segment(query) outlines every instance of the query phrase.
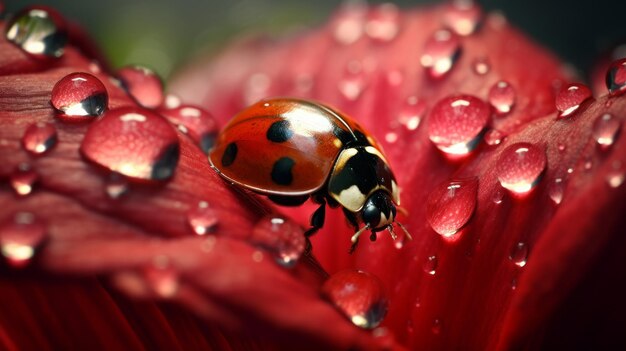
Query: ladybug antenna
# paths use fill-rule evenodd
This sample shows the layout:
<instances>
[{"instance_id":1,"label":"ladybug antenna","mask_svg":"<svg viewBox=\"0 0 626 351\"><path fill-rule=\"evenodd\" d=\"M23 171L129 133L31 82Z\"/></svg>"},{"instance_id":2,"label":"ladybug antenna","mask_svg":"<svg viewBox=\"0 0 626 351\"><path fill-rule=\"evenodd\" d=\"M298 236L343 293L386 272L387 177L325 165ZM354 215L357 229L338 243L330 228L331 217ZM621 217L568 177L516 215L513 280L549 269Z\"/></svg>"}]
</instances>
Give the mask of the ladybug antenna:
<instances>
[{"instance_id":1,"label":"ladybug antenna","mask_svg":"<svg viewBox=\"0 0 626 351\"><path fill-rule=\"evenodd\" d=\"M409 240L413 240L412 236L410 234L406 228L402 223L396 221L395 223L402 229L405 235L405 237L409 239Z\"/></svg>"},{"instance_id":2,"label":"ladybug antenna","mask_svg":"<svg viewBox=\"0 0 626 351\"><path fill-rule=\"evenodd\" d=\"M386 227L388 228L386 228L389 233L394 241L397 239L397 236L392 225L391 224Z\"/></svg>"},{"instance_id":3,"label":"ladybug antenna","mask_svg":"<svg viewBox=\"0 0 626 351\"><path fill-rule=\"evenodd\" d=\"M363 232L370 229L370 225L368 224L366 224L363 228L359 229L351 238L352 243L355 244L357 243L360 236Z\"/></svg>"}]
</instances>

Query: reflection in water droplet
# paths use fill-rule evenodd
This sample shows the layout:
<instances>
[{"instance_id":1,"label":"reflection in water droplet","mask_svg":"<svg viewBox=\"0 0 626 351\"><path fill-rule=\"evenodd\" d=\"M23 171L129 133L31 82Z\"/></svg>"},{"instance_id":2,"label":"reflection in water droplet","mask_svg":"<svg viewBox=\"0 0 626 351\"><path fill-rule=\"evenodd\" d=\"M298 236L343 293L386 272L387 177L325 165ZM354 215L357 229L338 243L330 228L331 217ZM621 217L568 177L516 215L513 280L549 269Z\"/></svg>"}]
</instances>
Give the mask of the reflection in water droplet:
<instances>
[{"instance_id":1,"label":"reflection in water droplet","mask_svg":"<svg viewBox=\"0 0 626 351\"><path fill-rule=\"evenodd\" d=\"M26 130L22 138L22 144L25 150L35 155L40 155L46 152L55 146L57 142L57 133L56 129L52 124L40 122L40 123L31 124Z\"/></svg>"},{"instance_id":2,"label":"reflection in water droplet","mask_svg":"<svg viewBox=\"0 0 626 351\"><path fill-rule=\"evenodd\" d=\"M118 199L127 193L129 189L127 180L124 177L117 173L113 172L110 175L108 180L105 185L105 191L107 195L110 199Z\"/></svg>"},{"instance_id":3,"label":"reflection in water droplet","mask_svg":"<svg viewBox=\"0 0 626 351\"><path fill-rule=\"evenodd\" d=\"M511 110L515 102L516 96L515 90L508 82L504 81L499 81L490 88L489 95L489 101L499 115L503 115L508 114Z\"/></svg>"},{"instance_id":4,"label":"reflection in water droplet","mask_svg":"<svg viewBox=\"0 0 626 351\"><path fill-rule=\"evenodd\" d=\"M463 0L457 0L449 3L446 7L446 9L443 15L443 20L444 24L458 34L464 36L474 33L479 26L483 16L482 10L479 5L473 1Z\"/></svg>"},{"instance_id":5,"label":"reflection in water droplet","mask_svg":"<svg viewBox=\"0 0 626 351\"><path fill-rule=\"evenodd\" d=\"M110 171L116 172L130 178L141 180L165 180L173 177L179 158L179 139L174 129L165 119L149 110L133 107L124 107L107 112L101 119L93 122L85 135L80 148L81 153L90 161Z\"/></svg>"},{"instance_id":6,"label":"reflection in water droplet","mask_svg":"<svg viewBox=\"0 0 626 351\"><path fill-rule=\"evenodd\" d=\"M187 215L187 220L190 226L194 232L198 235L204 235L208 233L214 233L216 229L219 222L217 216L215 212L209 205L206 201L200 201L194 208L190 209Z\"/></svg>"},{"instance_id":7,"label":"reflection in water droplet","mask_svg":"<svg viewBox=\"0 0 626 351\"><path fill-rule=\"evenodd\" d=\"M91 120L91 117L96 117L101 115L108 108L108 94L106 88L100 80L91 74L80 72L75 72L64 77L56 83L52 90L51 97L51 105L59 112L58 117L63 120L70 121Z\"/></svg>"},{"instance_id":8,"label":"reflection in water droplet","mask_svg":"<svg viewBox=\"0 0 626 351\"><path fill-rule=\"evenodd\" d=\"M175 268L171 264L169 258L166 256L156 256L153 261L152 264L145 268L144 272L144 276L148 284L156 295L159 297L168 299L174 297L178 291L180 286L178 273Z\"/></svg>"},{"instance_id":9,"label":"reflection in water droplet","mask_svg":"<svg viewBox=\"0 0 626 351\"><path fill-rule=\"evenodd\" d=\"M46 226L30 212L19 212L14 215L6 219L0 226L0 249L2 254L10 265L17 268L24 267L30 263L36 251L43 243L46 238Z\"/></svg>"},{"instance_id":10,"label":"reflection in water droplet","mask_svg":"<svg viewBox=\"0 0 626 351\"><path fill-rule=\"evenodd\" d=\"M606 150L610 148L614 143L619 132L621 128L621 121L617 118L613 117L611 114L605 113L597 118L594 123L593 126L592 134L598 145L601 149Z\"/></svg>"},{"instance_id":11,"label":"reflection in water droplet","mask_svg":"<svg viewBox=\"0 0 626 351\"><path fill-rule=\"evenodd\" d=\"M489 61L485 58L479 58L475 60L474 61L472 65L474 73L478 75L483 75L488 74L491 68Z\"/></svg>"},{"instance_id":12,"label":"reflection in water droplet","mask_svg":"<svg viewBox=\"0 0 626 351\"><path fill-rule=\"evenodd\" d=\"M205 154L213 147L218 131L218 126L213 116L207 111L199 107L188 105L180 105L179 107L171 109L159 109L158 112L170 121L172 124L184 126L186 132L200 147Z\"/></svg>"},{"instance_id":13,"label":"reflection in water droplet","mask_svg":"<svg viewBox=\"0 0 626 351\"><path fill-rule=\"evenodd\" d=\"M485 143L491 146L498 145L503 141L506 136L504 133L500 131L495 129L492 129L486 132L484 137Z\"/></svg>"},{"instance_id":14,"label":"reflection in water droplet","mask_svg":"<svg viewBox=\"0 0 626 351\"><path fill-rule=\"evenodd\" d=\"M548 190L549 196L556 205L560 204L562 200L563 196L563 189L564 187L562 178L556 178L550 185L549 189Z\"/></svg>"},{"instance_id":15,"label":"reflection in water droplet","mask_svg":"<svg viewBox=\"0 0 626 351\"><path fill-rule=\"evenodd\" d=\"M16 168L10 177L10 182L11 186L16 194L21 196L25 196L31 194L34 184L39 180L39 175L35 171L29 164L25 163L21 163Z\"/></svg>"},{"instance_id":16,"label":"reflection in water droplet","mask_svg":"<svg viewBox=\"0 0 626 351\"><path fill-rule=\"evenodd\" d=\"M277 262L283 266L288 267L294 266L305 250L306 244L306 240L303 229L295 223L283 218L270 216L262 219L256 224L249 240L252 244L263 248L271 252L274 256Z\"/></svg>"},{"instance_id":17,"label":"reflection in water droplet","mask_svg":"<svg viewBox=\"0 0 626 351\"><path fill-rule=\"evenodd\" d=\"M381 323L387 312L388 305L388 301L385 295L383 283L378 278L371 274L357 270L344 270L331 275L322 286L322 293L334 306L356 325L362 328L371 329L375 328Z\"/></svg>"},{"instance_id":18,"label":"reflection in water droplet","mask_svg":"<svg viewBox=\"0 0 626 351\"><path fill-rule=\"evenodd\" d=\"M424 272L430 275L434 275L436 274L436 270L438 266L438 260L436 256L433 255L428 257L424 263L423 268Z\"/></svg>"},{"instance_id":19,"label":"reflection in water droplet","mask_svg":"<svg viewBox=\"0 0 626 351\"><path fill-rule=\"evenodd\" d=\"M445 29L441 29L434 33L433 36L428 39L423 50L424 54L421 56L420 61L421 65L426 69L429 76L434 79L438 79L443 77L451 70L461 54L461 48L460 41L457 35L450 31Z\"/></svg>"},{"instance_id":20,"label":"reflection in water droplet","mask_svg":"<svg viewBox=\"0 0 626 351\"><path fill-rule=\"evenodd\" d=\"M390 3L386 3L373 8L369 14L365 26L365 33L372 39L384 42L393 40L397 35L400 29L400 13L398 7L395 5Z\"/></svg>"},{"instance_id":21,"label":"reflection in water droplet","mask_svg":"<svg viewBox=\"0 0 626 351\"><path fill-rule=\"evenodd\" d=\"M520 267L524 267L527 263L528 251L528 246L523 242L517 242L512 248L510 253L509 258L514 264Z\"/></svg>"},{"instance_id":22,"label":"reflection in water droplet","mask_svg":"<svg viewBox=\"0 0 626 351\"><path fill-rule=\"evenodd\" d=\"M533 144L522 142L508 146L501 154L499 161L496 165L496 169L498 176L498 180L503 187L516 194L522 194L527 193L537 185L545 169L547 161L544 149Z\"/></svg>"},{"instance_id":23,"label":"reflection in water droplet","mask_svg":"<svg viewBox=\"0 0 626 351\"><path fill-rule=\"evenodd\" d=\"M138 103L147 108L156 108L161 105L164 99L163 88L163 84L159 76L154 72L146 67L138 66L129 66L119 70L117 74L124 88Z\"/></svg>"},{"instance_id":24,"label":"reflection in water droplet","mask_svg":"<svg viewBox=\"0 0 626 351\"><path fill-rule=\"evenodd\" d=\"M460 95L445 98L439 101L433 108L430 113L428 122L430 140L441 150L450 155L455 155L460 156L468 154L476 147L489 120L491 113L489 106L481 100L475 97L468 95Z\"/></svg>"},{"instance_id":25,"label":"reflection in water droplet","mask_svg":"<svg viewBox=\"0 0 626 351\"><path fill-rule=\"evenodd\" d=\"M452 236L465 226L473 214L475 209L477 200L478 180L476 177L450 181L441 184L434 189L429 196L427 203L427 219L433 230L445 237Z\"/></svg>"},{"instance_id":26,"label":"reflection in water droplet","mask_svg":"<svg viewBox=\"0 0 626 351\"><path fill-rule=\"evenodd\" d=\"M575 83L567 86L558 93L556 97L556 108L560 111L559 118L566 117L572 115L576 111L577 111L581 104L592 97L590 89L584 85Z\"/></svg>"},{"instance_id":27,"label":"reflection in water droplet","mask_svg":"<svg viewBox=\"0 0 626 351\"><path fill-rule=\"evenodd\" d=\"M626 91L626 58L622 58L613 62L609 67L606 74L606 85L609 92L611 96L615 96L620 95Z\"/></svg>"},{"instance_id":28,"label":"reflection in water droplet","mask_svg":"<svg viewBox=\"0 0 626 351\"><path fill-rule=\"evenodd\" d=\"M6 36L7 40L13 43L32 56L39 59L48 58L60 58L63 54L65 45L68 38L64 20L59 13L52 9L47 7L30 7L16 14L6 26Z\"/></svg>"}]
</instances>

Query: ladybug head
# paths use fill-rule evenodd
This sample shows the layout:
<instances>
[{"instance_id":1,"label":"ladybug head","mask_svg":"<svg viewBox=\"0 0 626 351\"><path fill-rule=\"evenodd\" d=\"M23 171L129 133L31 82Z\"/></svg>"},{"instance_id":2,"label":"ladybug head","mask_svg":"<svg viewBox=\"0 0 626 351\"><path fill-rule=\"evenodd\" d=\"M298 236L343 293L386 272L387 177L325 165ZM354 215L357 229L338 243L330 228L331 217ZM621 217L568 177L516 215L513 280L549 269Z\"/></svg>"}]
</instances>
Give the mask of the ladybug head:
<instances>
[{"instance_id":1,"label":"ladybug head","mask_svg":"<svg viewBox=\"0 0 626 351\"><path fill-rule=\"evenodd\" d=\"M396 215L396 208L391 198L390 194L382 190L379 190L370 195L367 199L361 211L361 217L364 224L375 232L383 230L389 226L394 222Z\"/></svg>"}]
</instances>

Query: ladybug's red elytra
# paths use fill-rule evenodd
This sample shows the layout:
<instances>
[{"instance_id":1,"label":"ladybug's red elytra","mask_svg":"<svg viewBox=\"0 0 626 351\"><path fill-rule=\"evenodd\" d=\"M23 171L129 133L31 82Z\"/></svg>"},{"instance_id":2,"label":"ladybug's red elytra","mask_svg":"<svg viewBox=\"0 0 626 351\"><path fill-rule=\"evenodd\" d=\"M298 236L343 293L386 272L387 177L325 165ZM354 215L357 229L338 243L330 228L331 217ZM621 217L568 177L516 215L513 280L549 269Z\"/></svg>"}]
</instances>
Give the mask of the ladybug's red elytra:
<instances>
[{"instance_id":1,"label":"ladybug's red elytra","mask_svg":"<svg viewBox=\"0 0 626 351\"><path fill-rule=\"evenodd\" d=\"M236 185L267 196L277 204L294 206L302 204L310 197L321 206L311 216L311 227L306 233L309 237L324 225L326 202L331 207L341 206L347 219L355 228L356 232L352 237L352 252L364 230L371 230L371 241L376 239L376 232L387 229L392 237L396 238L393 227L394 222L398 224L410 239L409 234L401 224L395 221L396 207L400 202L397 183L379 144L357 123L345 115L320 103L288 98L281 98L261 101L243 110L232 119L218 136L214 147L209 154L210 164L222 177ZM359 230L359 219L365 226Z\"/></svg>"}]
</instances>

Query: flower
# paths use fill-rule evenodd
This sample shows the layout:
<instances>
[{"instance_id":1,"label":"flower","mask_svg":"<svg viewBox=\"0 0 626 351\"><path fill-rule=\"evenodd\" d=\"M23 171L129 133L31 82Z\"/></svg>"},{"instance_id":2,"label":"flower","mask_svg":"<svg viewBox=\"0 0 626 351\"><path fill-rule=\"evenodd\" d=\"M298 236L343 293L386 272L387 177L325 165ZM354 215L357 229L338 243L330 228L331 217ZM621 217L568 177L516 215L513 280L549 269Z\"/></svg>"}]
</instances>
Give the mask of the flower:
<instances>
[{"instance_id":1,"label":"flower","mask_svg":"<svg viewBox=\"0 0 626 351\"><path fill-rule=\"evenodd\" d=\"M623 230L625 155L620 131L626 103L618 88L610 95L600 89L592 98L552 55L529 41L498 15L484 15L476 6L458 7L454 4L403 12L392 6L341 8L326 26L286 39L253 39L236 43L210 63L200 63L181 73L169 88L187 104L189 115L160 95L159 82L150 71L135 68L117 77L93 61L99 57L74 39L75 30L51 9L17 15L56 40L43 44L60 43L67 29L70 44L34 54L27 45L35 36L0 41L1 173L8 182L1 194L0 246L5 257L0 295L4 297L0 340L7 349L83 348L244 349L296 348L523 349L618 345L622 321ZM305 225L315 207L278 208L263 199L226 183L210 168L200 142L215 131L184 120L194 114L221 124L246 105L267 96L293 96L325 102L353 116L381 141L402 190L401 220L415 239L395 242L383 235L374 243L362 241L353 256L347 253L352 232L340 211L329 211L324 228L313 238L313 251L291 269L275 264L265 234L300 233L293 222ZM320 295L320 287L328 275L346 268L359 268L381 279L390 307L381 327L371 332L357 328ZM63 78L74 72L86 73L64 90ZM283 222L266 222L279 211L284 214ZM7 33L20 21L3 24ZM177 132L161 115L177 126Z\"/></svg>"}]
</instances>

